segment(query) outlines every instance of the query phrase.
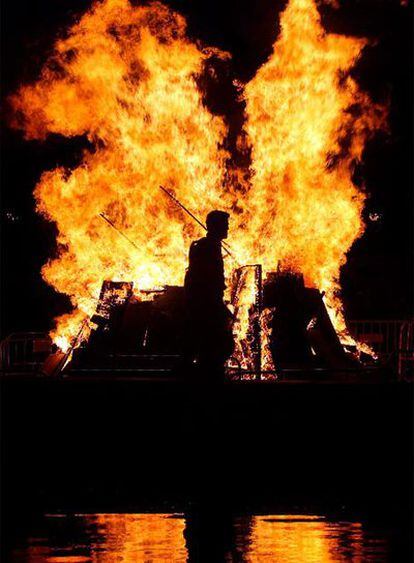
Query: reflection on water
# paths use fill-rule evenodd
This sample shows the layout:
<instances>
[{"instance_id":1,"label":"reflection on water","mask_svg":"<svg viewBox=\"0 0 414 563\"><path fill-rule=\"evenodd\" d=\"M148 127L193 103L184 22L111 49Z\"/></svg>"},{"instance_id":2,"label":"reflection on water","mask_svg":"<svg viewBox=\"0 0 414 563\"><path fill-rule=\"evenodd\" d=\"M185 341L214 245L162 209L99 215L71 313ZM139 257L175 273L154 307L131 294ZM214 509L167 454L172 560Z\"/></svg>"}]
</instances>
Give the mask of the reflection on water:
<instances>
[{"instance_id":1,"label":"reflection on water","mask_svg":"<svg viewBox=\"0 0 414 563\"><path fill-rule=\"evenodd\" d=\"M385 540L380 538L373 538L364 533L360 523L352 522L329 522L315 516L264 516L255 518L255 524L252 531L251 544L248 561L279 561L292 562L300 560L308 562L367 561L379 561L385 556L386 548Z\"/></svg>"},{"instance_id":2,"label":"reflection on water","mask_svg":"<svg viewBox=\"0 0 414 563\"><path fill-rule=\"evenodd\" d=\"M13 561L42 562L134 562L160 562L205 561L211 563L222 561L269 562L299 562L314 563L345 561L363 562L387 560L388 545L385 537L378 533L369 532L358 522L331 521L315 515L276 515L231 517L220 513L214 516L198 512L186 515L172 514L98 514L76 515L47 515L22 546L14 551Z\"/></svg>"},{"instance_id":3,"label":"reflection on water","mask_svg":"<svg viewBox=\"0 0 414 563\"><path fill-rule=\"evenodd\" d=\"M185 523L183 517L166 514L88 514L84 515L56 516L50 515L45 518L46 527L36 536L29 539L27 548L19 551L17 561L40 562L94 562L111 563L115 561L125 562L186 561L187 555L183 535Z\"/></svg>"}]
</instances>

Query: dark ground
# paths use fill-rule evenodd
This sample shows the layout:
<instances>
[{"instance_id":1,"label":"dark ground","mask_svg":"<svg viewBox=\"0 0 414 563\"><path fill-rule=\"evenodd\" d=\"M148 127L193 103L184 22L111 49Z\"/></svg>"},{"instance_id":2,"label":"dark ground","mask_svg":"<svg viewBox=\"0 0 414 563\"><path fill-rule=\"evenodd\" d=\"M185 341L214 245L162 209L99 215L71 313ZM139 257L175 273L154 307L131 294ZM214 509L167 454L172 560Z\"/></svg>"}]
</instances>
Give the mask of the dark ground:
<instances>
[{"instance_id":1,"label":"dark ground","mask_svg":"<svg viewBox=\"0 0 414 563\"><path fill-rule=\"evenodd\" d=\"M356 518L393 530L395 561L408 561L412 519L412 387L407 384L227 384L221 394L175 382L39 380L28 381L2 381L3 480L4 484L3 535L11 545L23 537L32 520L45 512L106 512L185 511L191 503L215 502L220 513L220 506L241 513L313 511Z\"/></svg>"},{"instance_id":2,"label":"dark ground","mask_svg":"<svg viewBox=\"0 0 414 563\"><path fill-rule=\"evenodd\" d=\"M374 42L364 53L354 72L355 77L376 101L390 101L390 135L381 134L368 144L361 165L356 168L355 181L359 184L364 179L369 197L366 210L367 228L365 236L354 244L342 276L343 292L348 319L408 318L413 313L412 128L413 119L412 88L412 5L403 6L399 0L346 0L338 10L320 5L324 25L329 31L369 37ZM1 337L18 330L49 330L53 317L69 309L67 297L57 294L41 280L40 268L56 251L53 226L34 213L33 188L42 171L59 165L74 166L87 142L83 138L65 139L55 134L44 143L23 141L20 133L7 129L7 103L3 114L1 232L2 236L1 273L2 292ZM169 0L168 4L187 15L190 36L229 51L234 56L231 66L217 69L219 80L208 88L207 101L212 111L224 114L230 123L230 147L234 152L234 138L242 123L243 104L236 101L236 93L232 84L234 77L247 82L269 55L278 31L278 15L285 5L282 0L238 1L203 0L196 3L189 0ZM78 15L91 5L88 0L23 0L19 2L4 0L1 6L2 97L4 101L23 82L35 79L55 37ZM369 213L380 214L379 222L369 221Z\"/></svg>"}]
</instances>

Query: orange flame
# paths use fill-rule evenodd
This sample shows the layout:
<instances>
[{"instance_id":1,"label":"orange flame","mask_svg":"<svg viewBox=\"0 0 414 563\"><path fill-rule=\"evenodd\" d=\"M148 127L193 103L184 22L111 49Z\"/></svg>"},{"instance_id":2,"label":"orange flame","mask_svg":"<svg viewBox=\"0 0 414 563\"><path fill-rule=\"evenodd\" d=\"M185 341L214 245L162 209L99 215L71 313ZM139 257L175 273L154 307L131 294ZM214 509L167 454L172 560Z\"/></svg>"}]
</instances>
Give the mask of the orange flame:
<instances>
[{"instance_id":1,"label":"orange flame","mask_svg":"<svg viewBox=\"0 0 414 563\"><path fill-rule=\"evenodd\" d=\"M77 332L80 319L92 315L103 279L133 280L139 289L182 282L189 240L201 234L158 188L162 183L203 215L220 204L226 152L218 147L226 135L223 120L211 115L204 106L196 81L212 51L202 51L186 38L184 19L159 3L144 7L133 7L128 0L106 0L97 4L71 28L67 37L56 42L53 60L47 64L36 84L22 87L12 101L27 139L42 139L52 132L67 136L86 135L95 148L86 152L80 165L74 170L57 169L43 173L35 192L38 211L57 224L60 255L43 267L44 279L59 291L69 295L75 308L72 324L66 316L55 333L70 340ZM122 238L98 216L102 212L136 244L135 248Z\"/></svg>"},{"instance_id":2,"label":"orange flame","mask_svg":"<svg viewBox=\"0 0 414 563\"><path fill-rule=\"evenodd\" d=\"M346 255L356 238L362 235L364 227L361 215L365 197L351 181L355 162L360 160L366 140L384 123L385 112L383 108L372 103L367 94L361 92L349 73L367 42L363 39L328 34L323 30L314 0L291 0L281 17L281 33L273 48L273 53L245 89L247 121L245 127L252 146L253 171L252 188L249 192L246 223L255 242L255 258L263 263L265 270L274 270L278 260L286 267L302 272L308 285L326 292L327 303L337 329L344 330L345 326L338 296L340 267L346 262Z\"/></svg>"},{"instance_id":3,"label":"orange flame","mask_svg":"<svg viewBox=\"0 0 414 563\"><path fill-rule=\"evenodd\" d=\"M184 18L158 2L145 6L132 6L128 0L105 0L98 2L55 45L54 53L35 84L23 86L12 98L15 126L24 129L26 139L42 139L54 132L68 137L86 135L93 148L84 152L81 164L72 170L57 168L43 174L35 190L38 211L57 224L59 255L43 267L43 278L60 292L70 296L75 312L59 319L54 335L62 348L67 347L83 321L93 313L103 279L134 281L138 290L170 283L182 283L190 240L200 235L198 227L174 206L158 188L163 184L202 218L213 208L241 210L233 219L231 244L240 263L262 263L266 271L275 270L278 261L303 273L308 284L326 291L329 305L338 315L336 326L343 331L345 327L337 295L339 271L354 240L363 233L362 212L364 196L351 181L353 162L360 159L367 138L383 123L385 111L371 102L348 74L367 41L324 33L314 0L291 0L281 18L281 34L274 46L273 54L245 87L246 115L245 131L252 147L252 182L241 191L224 179L229 155L222 147L228 131L223 119L208 113L196 81L212 54L225 58L226 54L197 46L187 38ZM98 216L103 212L135 245L130 244Z\"/></svg>"}]
</instances>

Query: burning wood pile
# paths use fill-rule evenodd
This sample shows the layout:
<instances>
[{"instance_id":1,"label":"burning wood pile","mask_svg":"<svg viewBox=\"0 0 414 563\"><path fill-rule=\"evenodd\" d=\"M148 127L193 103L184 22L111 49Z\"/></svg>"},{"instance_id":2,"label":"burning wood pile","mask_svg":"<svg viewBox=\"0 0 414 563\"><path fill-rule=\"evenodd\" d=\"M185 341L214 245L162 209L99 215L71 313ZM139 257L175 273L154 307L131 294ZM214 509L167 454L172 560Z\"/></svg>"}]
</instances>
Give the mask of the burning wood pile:
<instances>
[{"instance_id":1,"label":"burning wood pile","mask_svg":"<svg viewBox=\"0 0 414 563\"><path fill-rule=\"evenodd\" d=\"M252 375L263 379L270 378L285 369L304 370L321 367L336 370L347 369L359 365L355 348L347 351L341 343L332 323L323 300L323 294L317 289L305 287L302 275L289 271L269 272L263 282L261 265L242 267L236 271L233 298L234 307L236 312L236 332L239 336L233 360L237 361L241 375ZM247 298L244 302L243 293L254 297L254 300Z\"/></svg>"},{"instance_id":2,"label":"burning wood pile","mask_svg":"<svg viewBox=\"0 0 414 563\"><path fill-rule=\"evenodd\" d=\"M43 141L50 135L85 136L91 144L74 169L57 168L43 173L34 191L38 212L57 225L57 255L43 267L43 278L57 290L69 296L74 310L57 318L52 340L64 351L90 338L89 344L75 353L73 362L101 347L121 351L162 349L163 354L175 355L179 347L181 289L190 241L199 237L198 227L170 202L158 188L162 184L201 218L213 209L223 209L232 215L230 244L240 264L261 264L238 269L227 259L227 278L235 313L236 351L232 367L254 372L271 372L277 364L313 363L315 356L328 364L346 362L342 345L357 346L347 331L340 296L339 275L351 246L364 230L362 215L366 194L352 182L354 167L361 160L366 141L386 122L386 109L374 103L350 74L367 40L325 32L315 0L290 0L280 18L280 34L273 46L273 52L249 83L236 82L244 113L244 123L238 134L237 150L231 148L227 118L209 112L201 87L203 75L215 79L213 60L231 65L231 55L189 39L184 18L159 2L136 6L128 0L104 0L97 2L55 42L53 52L34 84L23 85L11 98L14 126L23 130L26 139ZM250 158L249 170L238 168L233 149ZM284 272L274 272L278 263L283 264Z\"/></svg>"},{"instance_id":3,"label":"burning wood pile","mask_svg":"<svg viewBox=\"0 0 414 563\"><path fill-rule=\"evenodd\" d=\"M89 336L74 350L72 361L69 367L72 371L86 371L99 369L110 372L132 370L136 373L141 372L169 372L179 367L184 352L186 331L186 319L183 288L171 286L159 290L148 292L146 300L138 299L133 295L133 283L104 281L96 311L91 319L92 329Z\"/></svg>"},{"instance_id":4,"label":"burning wood pile","mask_svg":"<svg viewBox=\"0 0 414 563\"><path fill-rule=\"evenodd\" d=\"M228 377L246 379L273 379L287 368L299 371L321 368L344 370L359 365L356 356L346 352L341 344L329 317L320 292L304 286L303 277L291 272L270 272L263 282L261 265L239 267L235 272L232 280L231 305L234 312L234 332L236 348L227 365ZM183 361L188 343L188 322L183 287L168 287L149 293L145 301L135 298L133 291L133 283L104 281L95 314L91 318L92 329L88 339L73 351L73 357L68 369L72 373L96 371L112 373L130 371L135 373L144 372L151 375L170 373L180 374L185 369Z\"/></svg>"}]
</instances>

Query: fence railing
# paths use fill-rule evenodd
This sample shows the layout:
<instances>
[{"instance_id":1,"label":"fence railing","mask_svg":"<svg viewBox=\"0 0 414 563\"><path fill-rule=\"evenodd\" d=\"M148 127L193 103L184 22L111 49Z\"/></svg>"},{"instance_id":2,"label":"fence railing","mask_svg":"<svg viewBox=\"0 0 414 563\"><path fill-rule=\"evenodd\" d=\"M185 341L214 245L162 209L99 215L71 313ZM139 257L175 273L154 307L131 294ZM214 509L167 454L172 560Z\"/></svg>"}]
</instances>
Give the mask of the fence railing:
<instances>
[{"instance_id":1,"label":"fence railing","mask_svg":"<svg viewBox=\"0 0 414 563\"><path fill-rule=\"evenodd\" d=\"M379 359L392 365L398 369L398 374L400 378L405 378L405 374L413 370L414 344L414 320L366 320L350 321L348 324L351 334L358 340L367 343L378 355Z\"/></svg>"},{"instance_id":2,"label":"fence railing","mask_svg":"<svg viewBox=\"0 0 414 563\"><path fill-rule=\"evenodd\" d=\"M21 372L36 371L46 358L51 352L51 340L46 334L42 333L29 332L27 333L14 333L9 336L0 342L0 371L5 372Z\"/></svg>"},{"instance_id":3,"label":"fence railing","mask_svg":"<svg viewBox=\"0 0 414 563\"><path fill-rule=\"evenodd\" d=\"M351 334L358 340L366 343L378 354L380 358L389 359L391 355L396 354L399 348L399 342L401 326L408 321L404 320L356 320L348 322L348 324Z\"/></svg>"}]
</instances>

